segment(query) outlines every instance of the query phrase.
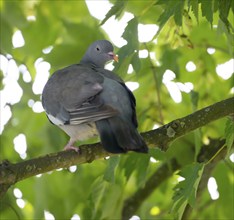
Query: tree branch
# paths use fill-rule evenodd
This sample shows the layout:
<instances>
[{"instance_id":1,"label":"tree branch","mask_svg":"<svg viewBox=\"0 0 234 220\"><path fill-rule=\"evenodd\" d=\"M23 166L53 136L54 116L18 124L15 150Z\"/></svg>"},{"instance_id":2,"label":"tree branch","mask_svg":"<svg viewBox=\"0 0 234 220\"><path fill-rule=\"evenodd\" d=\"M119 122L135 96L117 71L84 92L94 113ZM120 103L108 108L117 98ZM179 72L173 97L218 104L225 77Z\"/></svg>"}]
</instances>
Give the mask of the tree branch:
<instances>
[{"instance_id":1,"label":"tree branch","mask_svg":"<svg viewBox=\"0 0 234 220\"><path fill-rule=\"evenodd\" d=\"M110 155L109 153L105 152L100 143L80 146L80 153L76 153L75 151L64 151L48 154L47 155L13 164L6 160L0 164L0 198L2 197L10 186L24 179L59 168L66 168L76 164L80 164L90 162L97 159L103 158ZM142 135L149 147L158 147L163 150L167 151L169 143L182 136L188 133L213 121L232 114L234 113L234 98L230 98L202 109L182 118L173 121L166 125L154 130L143 133Z\"/></svg>"},{"instance_id":2,"label":"tree branch","mask_svg":"<svg viewBox=\"0 0 234 220\"><path fill-rule=\"evenodd\" d=\"M164 124L164 119L162 111L162 105L161 98L160 85L159 81L162 81L158 79L156 69L154 63L150 57L150 55L148 58L150 62L151 68L153 75L155 83L155 87L157 99L156 102L157 100L157 109L159 112L159 119L161 124ZM149 54L150 52L150 51L146 43L144 43L144 45L145 47L148 52Z\"/></svg>"},{"instance_id":3,"label":"tree branch","mask_svg":"<svg viewBox=\"0 0 234 220\"><path fill-rule=\"evenodd\" d=\"M136 213L138 209L145 200L165 181L176 171L182 167L174 157L168 161L162 164L151 176L146 182L144 187L138 190L131 196L125 200L122 211L122 220L127 220L131 218ZM198 162L205 162L210 161L205 167L201 181L198 188L197 196L197 200L199 200L206 186L211 173L220 160L224 159L227 152L227 148L223 146L225 146L225 139L220 140L210 140L209 145L205 145L202 147L197 159ZM188 204L183 215L183 220L189 219L189 214L190 216L192 210L189 204ZM216 155L216 157L213 156ZM199 202L196 203L199 204Z\"/></svg>"},{"instance_id":4,"label":"tree branch","mask_svg":"<svg viewBox=\"0 0 234 220\"><path fill-rule=\"evenodd\" d=\"M226 99L204 108L182 118L173 121L157 129L153 130L149 132L146 132L142 135L146 141L149 147L159 147L161 150L166 151L170 143L178 138L183 136L213 121L217 120L226 116L234 114L234 97Z\"/></svg>"},{"instance_id":5,"label":"tree branch","mask_svg":"<svg viewBox=\"0 0 234 220\"><path fill-rule=\"evenodd\" d=\"M174 158L172 159L171 159L167 162L163 163L151 176L147 181L144 187L139 190L133 195L132 196L125 200L124 205L122 211L122 220L127 220L131 218L136 212L141 205L161 183L168 179L174 172L180 168L180 166L177 162L175 158Z\"/></svg>"}]
</instances>

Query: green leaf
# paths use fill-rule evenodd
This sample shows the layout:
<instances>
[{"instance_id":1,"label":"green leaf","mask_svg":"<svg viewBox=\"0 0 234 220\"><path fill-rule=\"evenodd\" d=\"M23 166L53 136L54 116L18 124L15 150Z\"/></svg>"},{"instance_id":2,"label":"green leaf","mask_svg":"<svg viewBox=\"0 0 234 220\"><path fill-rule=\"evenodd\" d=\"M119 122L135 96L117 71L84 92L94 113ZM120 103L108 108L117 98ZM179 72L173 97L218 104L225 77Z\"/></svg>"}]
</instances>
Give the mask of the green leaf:
<instances>
[{"instance_id":1,"label":"green leaf","mask_svg":"<svg viewBox=\"0 0 234 220\"><path fill-rule=\"evenodd\" d=\"M202 135L201 130L200 128L193 131L194 137L195 151L195 155L194 156L196 162L197 155L199 154L199 153L201 149L202 145ZM197 111L198 106L199 94L199 93L193 90L190 93L190 97L191 99L193 112Z\"/></svg>"},{"instance_id":2,"label":"green leaf","mask_svg":"<svg viewBox=\"0 0 234 220\"><path fill-rule=\"evenodd\" d=\"M226 36L228 40L227 41L229 47L228 50L229 48L229 53L233 55L233 48L232 50L234 43L234 38L232 33L230 33L227 27L223 21L221 20L219 20L218 24L217 33L220 35L224 33L225 33Z\"/></svg>"},{"instance_id":3,"label":"green leaf","mask_svg":"<svg viewBox=\"0 0 234 220\"><path fill-rule=\"evenodd\" d=\"M138 72L139 71L141 67L141 63L140 59L138 55L138 53L134 53L131 61L133 68L135 71L136 72Z\"/></svg>"},{"instance_id":4,"label":"green leaf","mask_svg":"<svg viewBox=\"0 0 234 220\"><path fill-rule=\"evenodd\" d=\"M90 199L93 205L94 205L94 209L97 210L103 198L103 195L107 186L106 184L101 177L97 177L99 178L96 178L92 184L92 188L91 186L92 191L90 195Z\"/></svg>"},{"instance_id":5,"label":"green leaf","mask_svg":"<svg viewBox=\"0 0 234 220\"><path fill-rule=\"evenodd\" d=\"M226 220L230 219L234 219L233 207L234 195L232 190L234 189L233 172L233 164L232 162L228 163L226 160L224 164L224 162L218 163L216 167L212 173L212 175L215 179L217 183L219 195L219 197L217 200L213 201L215 203L212 210L212 207L206 211L209 214L211 211L217 218L218 219L226 219Z\"/></svg>"},{"instance_id":6,"label":"green leaf","mask_svg":"<svg viewBox=\"0 0 234 220\"><path fill-rule=\"evenodd\" d=\"M188 4L190 8L191 5L191 10L196 18L196 19L198 23L198 0L189 0Z\"/></svg>"},{"instance_id":7,"label":"green leaf","mask_svg":"<svg viewBox=\"0 0 234 220\"><path fill-rule=\"evenodd\" d=\"M127 52L128 50L128 46L126 45L120 49L118 53L119 59L119 63L115 62L114 65L115 67L113 71L116 72L118 72L119 76L124 77L127 73L128 68L134 54L135 53L130 54L126 57L125 58L125 54L129 53ZM123 52L126 51L126 53Z\"/></svg>"},{"instance_id":8,"label":"green leaf","mask_svg":"<svg viewBox=\"0 0 234 220\"><path fill-rule=\"evenodd\" d=\"M182 21L184 5L185 1L183 0L176 0L178 1L170 0L166 1L162 0L160 0L155 4L159 5L164 4L168 5L165 8L164 12L161 15L158 20L160 28L160 30L162 29L165 24L166 24L170 17L174 16L175 23L180 26L182 25Z\"/></svg>"},{"instance_id":9,"label":"green leaf","mask_svg":"<svg viewBox=\"0 0 234 220\"><path fill-rule=\"evenodd\" d=\"M213 21L213 0L201 0L201 4L202 16L204 16L210 23L212 27Z\"/></svg>"},{"instance_id":10,"label":"green leaf","mask_svg":"<svg viewBox=\"0 0 234 220\"><path fill-rule=\"evenodd\" d=\"M20 29L26 26L27 26L27 22L26 17L24 13L24 3L19 1L1 1L2 7L2 11L1 16L3 16L3 18L7 20L8 24L12 26L12 27L16 27Z\"/></svg>"},{"instance_id":11,"label":"green leaf","mask_svg":"<svg viewBox=\"0 0 234 220\"><path fill-rule=\"evenodd\" d=\"M135 17L129 21L122 36L128 43L130 47L131 47L133 51L134 50L138 49L139 45L138 40L138 21L137 17Z\"/></svg>"},{"instance_id":12,"label":"green leaf","mask_svg":"<svg viewBox=\"0 0 234 220\"><path fill-rule=\"evenodd\" d=\"M86 49L87 45L84 45L82 40L84 39L91 44L93 42L97 39L101 39L105 37L104 36L95 30L94 30L92 26L88 26L82 23L72 22L65 19L63 19L62 22L63 22L63 26L66 30L66 31L64 35L64 43L68 43L75 45L79 46L79 48L82 48L83 46L84 51L81 51L83 54ZM81 30L85 30L86 31L81 31Z\"/></svg>"},{"instance_id":13,"label":"green leaf","mask_svg":"<svg viewBox=\"0 0 234 220\"><path fill-rule=\"evenodd\" d=\"M226 26L228 30L229 32L230 30L230 24L227 18L228 18L228 16L231 6L231 2L232 2L234 1L226 0L220 0L218 1L219 5L218 3L219 9L219 16L220 18Z\"/></svg>"},{"instance_id":14,"label":"green leaf","mask_svg":"<svg viewBox=\"0 0 234 220\"><path fill-rule=\"evenodd\" d=\"M160 149L156 148L152 148L148 150L150 151L149 152L151 156L152 157L157 160L160 161L166 161L167 157L166 159L166 153Z\"/></svg>"},{"instance_id":15,"label":"green leaf","mask_svg":"<svg viewBox=\"0 0 234 220\"><path fill-rule=\"evenodd\" d=\"M1 28L0 41L1 49L1 53L6 53L4 54L11 53L13 46L11 40L8 40L12 38L13 32L12 26L9 25L6 20L2 17L2 12L1 14Z\"/></svg>"},{"instance_id":16,"label":"green leaf","mask_svg":"<svg viewBox=\"0 0 234 220\"><path fill-rule=\"evenodd\" d=\"M204 166L204 164L195 163L184 167L178 174L186 179L178 183L174 189L174 194L173 199L174 203L172 207L172 211L177 219L181 219L185 208L188 203L192 208L195 204L196 195L199 183L203 172Z\"/></svg>"},{"instance_id":17,"label":"green leaf","mask_svg":"<svg viewBox=\"0 0 234 220\"><path fill-rule=\"evenodd\" d=\"M143 154L131 153L128 157L125 162L124 168L124 172L127 179L128 180L134 171L135 173L136 171L136 181L138 186L141 186L146 180L147 169L149 165L149 163L150 155L146 154L147 155Z\"/></svg>"},{"instance_id":18,"label":"green leaf","mask_svg":"<svg viewBox=\"0 0 234 220\"><path fill-rule=\"evenodd\" d=\"M101 219L112 219L111 215L117 217L114 219L120 219L120 218L117 213L121 213L121 207L119 202L122 198L123 196L123 192L120 187L119 185L113 184L111 185L109 184L105 191L101 196L104 197L104 200L101 207L102 214L100 218L98 218L95 216L94 220Z\"/></svg>"},{"instance_id":19,"label":"green leaf","mask_svg":"<svg viewBox=\"0 0 234 220\"><path fill-rule=\"evenodd\" d=\"M132 64L135 71L138 72L140 69L140 62L137 51L139 50L138 33L138 19L135 17L129 21L122 36L127 42L127 44L121 48L120 49L118 52L119 60L122 62L116 63L115 62L115 67L114 71L117 72L117 71L121 73L127 73L127 71L129 64Z\"/></svg>"},{"instance_id":20,"label":"green leaf","mask_svg":"<svg viewBox=\"0 0 234 220\"><path fill-rule=\"evenodd\" d=\"M183 11L184 7L184 0L177 0L176 2L177 4L175 5L174 16L175 23L180 26L182 26ZM174 0L173 2L175 3Z\"/></svg>"},{"instance_id":21,"label":"green leaf","mask_svg":"<svg viewBox=\"0 0 234 220\"><path fill-rule=\"evenodd\" d=\"M158 68L163 68L164 70L164 71L168 69L172 70L176 75L178 78L180 74L180 67L178 62L179 58L180 60L181 54L178 50L172 50L167 47L164 47L162 48L163 52L161 59L160 57L160 62L163 64Z\"/></svg>"},{"instance_id":22,"label":"green leaf","mask_svg":"<svg viewBox=\"0 0 234 220\"><path fill-rule=\"evenodd\" d=\"M135 152L137 159L138 157L138 161L136 169L137 173L137 186L141 186L144 185L147 179L146 180L147 171L149 164L150 160L150 156L148 155L144 155L144 154L140 156L136 153Z\"/></svg>"},{"instance_id":23,"label":"green leaf","mask_svg":"<svg viewBox=\"0 0 234 220\"><path fill-rule=\"evenodd\" d=\"M125 3L127 2L118 0L115 4L116 5L113 5L106 15L104 19L102 21L100 25L103 25L110 17L115 16L117 19L120 16L125 6Z\"/></svg>"},{"instance_id":24,"label":"green leaf","mask_svg":"<svg viewBox=\"0 0 234 220\"><path fill-rule=\"evenodd\" d=\"M141 23L146 24L144 23L149 23L153 24L158 18L162 12L162 8L155 5L156 0L149 0L145 1L143 0L139 1L133 0L128 0L126 5L125 8L126 11L131 13L137 16L141 22Z\"/></svg>"},{"instance_id":25,"label":"green leaf","mask_svg":"<svg viewBox=\"0 0 234 220\"><path fill-rule=\"evenodd\" d=\"M232 147L233 147L234 139L234 126L233 119L229 118L228 119L226 123L225 132L226 143L228 150L228 156L230 152Z\"/></svg>"},{"instance_id":26,"label":"green leaf","mask_svg":"<svg viewBox=\"0 0 234 220\"><path fill-rule=\"evenodd\" d=\"M108 163L103 179L109 182L114 183L115 181L115 172L116 168L119 163L120 158L118 155L116 156L111 157L108 161Z\"/></svg>"},{"instance_id":27,"label":"green leaf","mask_svg":"<svg viewBox=\"0 0 234 220\"><path fill-rule=\"evenodd\" d=\"M196 111L198 106L199 94L199 93L193 90L190 92L190 93L192 105L193 111Z\"/></svg>"}]
</instances>

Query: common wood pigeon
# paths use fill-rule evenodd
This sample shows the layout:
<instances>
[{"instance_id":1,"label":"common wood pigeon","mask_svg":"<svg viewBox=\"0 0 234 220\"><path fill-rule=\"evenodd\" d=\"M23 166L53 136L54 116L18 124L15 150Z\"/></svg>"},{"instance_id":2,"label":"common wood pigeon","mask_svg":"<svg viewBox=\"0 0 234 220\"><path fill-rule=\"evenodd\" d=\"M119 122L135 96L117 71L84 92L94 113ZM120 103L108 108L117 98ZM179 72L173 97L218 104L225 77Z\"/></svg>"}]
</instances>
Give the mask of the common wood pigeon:
<instances>
[{"instance_id":1,"label":"common wood pigeon","mask_svg":"<svg viewBox=\"0 0 234 220\"><path fill-rule=\"evenodd\" d=\"M111 60L117 61L118 57L113 52L113 46L108 40L98 40L89 46L89 47L79 64L75 64L56 71L49 79L44 88L42 95L42 103L48 118L51 122L59 127L69 135L70 139L64 149L79 149L72 145L78 140L82 141L94 136L99 135L103 146L105 150L111 153L123 153L129 151L148 153L148 148L144 141L137 130L137 121L135 108L136 104L134 96L125 84L121 78L111 71L104 69L104 65Z\"/></svg>"}]
</instances>

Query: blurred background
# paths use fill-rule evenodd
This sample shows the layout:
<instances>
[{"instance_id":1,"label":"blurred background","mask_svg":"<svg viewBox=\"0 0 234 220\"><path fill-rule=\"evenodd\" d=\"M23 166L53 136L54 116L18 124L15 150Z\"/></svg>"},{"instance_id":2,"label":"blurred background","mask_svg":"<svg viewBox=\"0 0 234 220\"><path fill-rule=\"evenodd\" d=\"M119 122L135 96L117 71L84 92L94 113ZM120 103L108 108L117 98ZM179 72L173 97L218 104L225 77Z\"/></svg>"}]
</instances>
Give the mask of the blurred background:
<instances>
[{"instance_id":1,"label":"blurred background","mask_svg":"<svg viewBox=\"0 0 234 220\"><path fill-rule=\"evenodd\" d=\"M1 136L0 161L7 159L13 163L37 157L45 154L62 150L68 138L61 130L49 123L41 104L41 96L42 90L50 75L58 69L79 62L90 43L99 39L107 39L112 42L119 57L119 63L110 63L105 67L122 77L137 99L137 112L140 132L144 132L154 129L173 120L187 115L199 109L232 96L234 92L233 77L233 15L234 5L233 1L204 0L194 1L171 0L133 1L82 1L45 1L41 0L23 1L2 1L0 4L1 21L0 52L0 130ZM210 138L217 140L225 137L227 119L223 118L187 135L171 144L170 149L166 152L151 148L148 156L131 153L95 161L91 163L58 170L24 180L11 187L0 203L0 219L120 219L125 199L130 197L145 185L151 175L171 158L175 158L182 168L196 162L197 147L210 144ZM199 201L195 206L190 219L233 219L233 172L234 154L229 152L225 159L216 164L209 177ZM141 206L132 215L132 219L173 219L174 215L171 209L176 200L172 199L174 193L172 189L184 179L178 173L174 173L155 189L149 197L139 197Z\"/></svg>"}]
</instances>

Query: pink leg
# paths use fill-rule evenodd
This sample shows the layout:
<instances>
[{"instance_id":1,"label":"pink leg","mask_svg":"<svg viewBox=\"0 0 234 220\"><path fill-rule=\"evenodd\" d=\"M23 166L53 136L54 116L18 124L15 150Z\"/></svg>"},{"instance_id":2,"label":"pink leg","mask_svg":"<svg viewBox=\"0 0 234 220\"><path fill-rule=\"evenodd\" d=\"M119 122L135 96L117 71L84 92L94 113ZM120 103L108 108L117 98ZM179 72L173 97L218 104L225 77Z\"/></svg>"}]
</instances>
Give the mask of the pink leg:
<instances>
[{"instance_id":1,"label":"pink leg","mask_svg":"<svg viewBox=\"0 0 234 220\"><path fill-rule=\"evenodd\" d=\"M79 153L79 148L72 145L76 142L74 140L70 139L66 146L64 148L65 151L69 150L73 150Z\"/></svg>"}]
</instances>

